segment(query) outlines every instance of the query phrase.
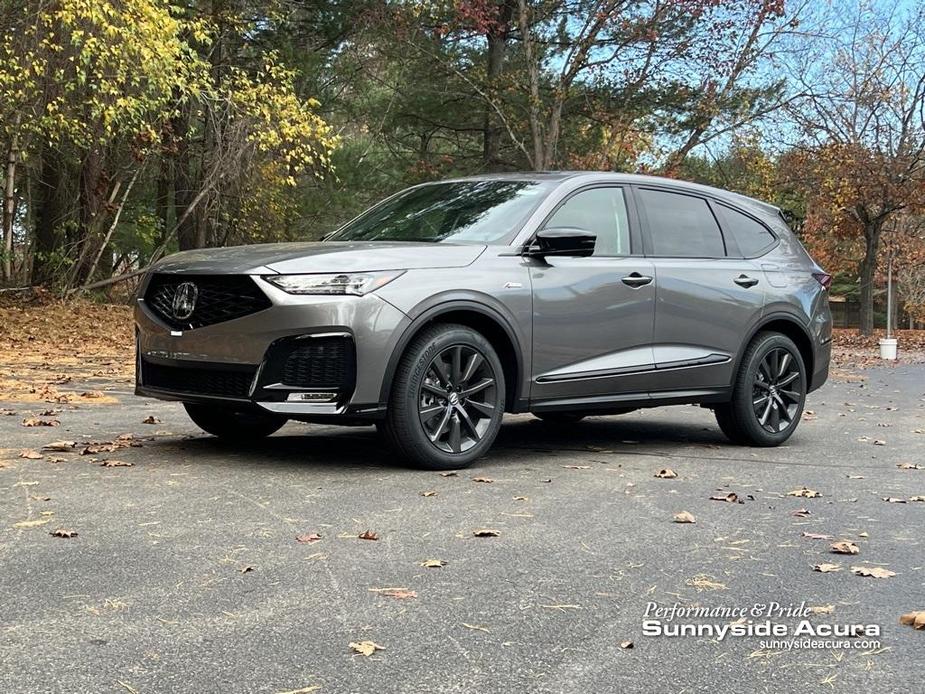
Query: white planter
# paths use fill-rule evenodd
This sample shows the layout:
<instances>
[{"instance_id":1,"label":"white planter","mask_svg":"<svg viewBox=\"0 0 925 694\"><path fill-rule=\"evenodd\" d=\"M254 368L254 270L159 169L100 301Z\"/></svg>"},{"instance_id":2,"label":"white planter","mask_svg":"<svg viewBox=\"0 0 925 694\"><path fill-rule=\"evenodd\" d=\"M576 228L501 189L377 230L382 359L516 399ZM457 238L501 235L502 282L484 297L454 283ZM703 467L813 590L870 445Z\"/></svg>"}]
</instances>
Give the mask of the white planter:
<instances>
[{"instance_id":1,"label":"white planter","mask_svg":"<svg viewBox=\"0 0 925 694\"><path fill-rule=\"evenodd\" d=\"M879 340L880 358L886 360L895 360L897 357L897 339L893 338L884 338Z\"/></svg>"}]
</instances>

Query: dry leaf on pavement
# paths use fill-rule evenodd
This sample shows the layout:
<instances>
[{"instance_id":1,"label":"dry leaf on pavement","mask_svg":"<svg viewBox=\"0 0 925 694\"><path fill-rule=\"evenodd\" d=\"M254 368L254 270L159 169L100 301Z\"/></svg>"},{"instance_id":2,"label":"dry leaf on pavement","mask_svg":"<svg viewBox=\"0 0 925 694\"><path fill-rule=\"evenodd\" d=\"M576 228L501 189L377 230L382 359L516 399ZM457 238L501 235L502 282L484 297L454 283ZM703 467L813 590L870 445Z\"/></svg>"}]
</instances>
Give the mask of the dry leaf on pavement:
<instances>
[{"instance_id":1,"label":"dry leaf on pavement","mask_svg":"<svg viewBox=\"0 0 925 694\"><path fill-rule=\"evenodd\" d=\"M852 555L857 554L861 551L855 543L845 540L843 541L839 541L832 544L830 550L832 553L843 554L848 554Z\"/></svg>"},{"instance_id":2,"label":"dry leaf on pavement","mask_svg":"<svg viewBox=\"0 0 925 694\"><path fill-rule=\"evenodd\" d=\"M358 642L351 642L348 646L357 653L364 656L370 656L378 650L385 650L385 648L372 641L366 640Z\"/></svg>"},{"instance_id":3,"label":"dry leaf on pavement","mask_svg":"<svg viewBox=\"0 0 925 694\"><path fill-rule=\"evenodd\" d=\"M821 563L813 567L814 571L825 573L840 571L841 570L841 566L837 564L827 563Z\"/></svg>"},{"instance_id":4,"label":"dry leaf on pavement","mask_svg":"<svg viewBox=\"0 0 925 694\"><path fill-rule=\"evenodd\" d=\"M801 497L806 498L817 498L822 496L820 492L804 487L799 489L788 492L787 496Z\"/></svg>"},{"instance_id":5,"label":"dry leaf on pavement","mask_svg":"<svg viewBox=\"0 0 925 694\"><path fill-rule=\"evenodd\" d=\"M142 423L152 425L161 423L161 420L153 415L150 415L143 420L142 419Z\"/></svg>"},{"instance_id":6,"label":"dry leaf on pavement","mask_svg":"<svg viewBox=\"0 0 925 694\"><path fill-rule=\"evenodd\" d=\"M78 533L73 530L60 528L50 533L52 536L62 538L73 538L78 536Z\"/></svg>"},{"instance_id":7,"label":"dry leaf on pavement","mask_svg":"<svg viewBox=\"0 0 925 694\"><path fill-rule=\"evenodd\" d=\"M500 536L500 532L498 530L487 528L480 528L473 531L473 535L476 537L496 537Z\"/></svg>"},{"instance_id":8,"label":"dry leaf on pavement","mask_svg":"<svg viewBox=\"0 0 925 694\"><path fill-rule=\"evenodd\" d=\"M72 450L76 444L74 441L56 441L43 446L41 450L52 451L58 451L63 452Z\"/></svg>"},{"instance_id":9,"label":"dry leaf on pavement","mask_svg":"<svg viewBox=\"0 0 925 694\"><path fill-rule=\"evenodd\" d=\"M855 575L878 578L889 578L895 576L896 573L884 568L879 567L852 566L851 570Z\"/></svg>"},{"instance_id":10,"label":"dry leaf on pavement","mask_svg":"<svg viewBox=\"0 0 925 694\"><path fill-rule=\"evenodd\" d=\"M738 502L738 497L736 493L732 492L725 495L716 495L709 497L710 500L734 503Z\"/></svg>"},{"instance_id":11,"label":"dry leaf on pavement","mask_svg":"<svg viewBox=\"0 0 925 694\"><path fill-rule=\"evenodd\" d=\"M802 536L808 539L821 540L828 540L833 539L833 536L825 534L809 532L803 531Z\"/></svg>"},{"instance_id":12,"label":"dry leaf on pavement","mask_svg":"<svg viewBox=\"0 0 925 694\"><path fill-rule=\"evenodd\" d=\"M303 544L311 544L319 541L323 538L320 534L314 533L309 533L296 536L296 541Z\"/></svg>"},{"instance_id":13,"label":"dry leaf on pavement","mask_svg":"<svg viewBox=\"0 0 925 694\"><path fill-rule=\"evenodd\" d=\"M901 463L897 465L898 468L904 470L918 470L923 468L920 464L908 463Z\"/></svg>"},{"instance_id":14,"label":"dry leaf on pavement","mask_svg":"<svg viewBox=\"0 0 925 694\"><path fill-rule=\"evenodd\" d=\"M673 522L678 523L684 524L691 523L689 524L696 523L695 517L690 512L684 511L674 514L673 518Z\"/></svg>"},{"instance_id":15,"label":"dry leaf on pavement","mask_svg":"<svg viewBox=\"0 0 925 694\"><path fill-rule=\"evenodd\" d=\"M925 610L920 611L915 611L901 615L899 622L903 625L912 626L918 630L925 630Z\"/></svg>"},{"instance_id":16,"label":"dry leaf on pavement","mask_svg":"<svg viewBox=\"0 0 925 694\"><path fill-rule=\"evenodd\" d=\"M103 467L111 468L118 467L129 467L134 466L134 463L120 460L106 459L108 460L104 460L99 464Z\"/></svg>"},{"instance_id":17,"label":"dry leaf on pavement","mask_svg":"<svg viewBox=\"0 0 925 694\"><path fill-rule=\"evenodd\" d=\"M369 530L367 530L362 533L358 535L358 538L364 540L376 541L380 538L377 534Z\"/></svg>"},{"instance_id":18,"label":"dry leaf on pavement","mask_svg":"<svg viewBox=\"0 0 925 694\"><path fill-rule=\"evenodd\" d=\"M44 456L40 452L30 449L23 449L20 454L19 458L32 459L40 459Z\"/></svg>"},{"instance_id":19,"label":"dry leaf on pavement","mask_svg":"<svg viewBox=\"0 0 925 694\"><path fill-rule=\"evenodd\" d=\"M431 491L424 491L420 492L420 496L425 497L433 497L438 495L438 491L429 490Z\"/></svg>"},{"instance_id":20,"label":"dry leaf on pavement","mask_svg":"<svg viewBox=\"0 0 925 694\"><path fill-rule=\"evenodd\" d=\"M425 568L440 568L448 564L446 561L437 559L429 559L420 563L421 566Z\"/></svg>"},{"instance_id":21,"label":"dry leaf on pavement","mask_svg":"<svg viewBox=\"0 0 925 694\"><path fill-rule=\"evenodd\" d=\"M656 472L654 476L657 478L666 479L673 479L678 477L676 472L669 468L664 468Z\"/></svg>"},{"instance_id":22,"label":"dry leaf on pavement","mask_svg":"<svg viewBox=\"0 0 925 694\"><path fill-rule=\"evenodd\" d=\"M620 648L625 650L634 648L634 644L633 642L629 640L625 640L620 643Z\"/></svg>"},{"instance_id":23,"label":"dry leaf on pavement","mask_svg":"<svg viewBox=\"0 0 925 694\"><path fill-rule=\"evenodd\" d=\"M483 483L493 483L494 480L490 478L484 477L474 477L473 480L474 482Z\"/></svg>"},{"instance_id":24,"label":"dry leaf on pavement","mask_svg":"<svg viewBox=\"0 0 925 694\"><path fill-rule=\"evenodd\" d=\"M389 597L397 599L408 599L417 597L417 592L404 588L370 588L368 592L374 592Z\"/></svg>"}]
</instances>

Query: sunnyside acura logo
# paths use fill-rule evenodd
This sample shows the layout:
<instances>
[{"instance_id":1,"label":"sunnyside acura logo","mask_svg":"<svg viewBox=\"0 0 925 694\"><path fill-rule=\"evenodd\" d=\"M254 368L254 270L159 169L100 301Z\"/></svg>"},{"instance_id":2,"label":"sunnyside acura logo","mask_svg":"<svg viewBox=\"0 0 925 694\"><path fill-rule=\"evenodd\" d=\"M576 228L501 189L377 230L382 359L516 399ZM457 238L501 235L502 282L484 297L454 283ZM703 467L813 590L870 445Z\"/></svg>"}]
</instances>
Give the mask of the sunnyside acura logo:
<instances>
[{"instance_id":1,"label":"sunnyside acura logo","mask_svg":"<svg viewBox=\"0 0 925 694\"><path fill-rule=\"evenodd\" d=\"M196 303L198 296L198 289L194 283L190 282L183 282L177 286L172 302L171 307L174 318L181 321L190 318L195 309Z\"/></svg>"}]
</instances>

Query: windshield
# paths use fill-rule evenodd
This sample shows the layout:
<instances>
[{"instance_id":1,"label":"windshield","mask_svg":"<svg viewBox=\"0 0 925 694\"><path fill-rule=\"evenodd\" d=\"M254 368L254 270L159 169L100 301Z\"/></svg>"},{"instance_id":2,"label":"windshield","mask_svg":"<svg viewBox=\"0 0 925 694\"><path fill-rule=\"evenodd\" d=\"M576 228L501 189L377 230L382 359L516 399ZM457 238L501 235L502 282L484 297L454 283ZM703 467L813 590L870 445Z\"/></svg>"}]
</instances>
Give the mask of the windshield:
<instances>
[{"instance_id":1,"label":"windshield","mask_svg":"<svg viewBox=\"0 0 925 694\"><path fill-rule=\"evenodd\" d=\"M518 229L546 194L551 184L547 182L514 180L474 180L431 184L410 189L372 208L330 236L329 241L394 241L488 243L497 242Z\"/></svg>"}]
</instances>

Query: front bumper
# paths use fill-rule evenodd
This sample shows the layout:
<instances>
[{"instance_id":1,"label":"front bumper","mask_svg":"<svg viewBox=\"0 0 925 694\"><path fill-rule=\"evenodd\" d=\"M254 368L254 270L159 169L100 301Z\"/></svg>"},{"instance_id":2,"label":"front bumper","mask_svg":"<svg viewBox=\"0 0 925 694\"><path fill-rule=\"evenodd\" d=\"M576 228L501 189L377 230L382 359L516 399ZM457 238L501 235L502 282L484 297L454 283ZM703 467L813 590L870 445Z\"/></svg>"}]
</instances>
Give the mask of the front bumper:
<instances>
[{"instance_id":1,"label":"front bumper","mask_svg":"<svg viewBox=\"0 0 925 694\"><path fill-rule=\"evenodd\" d=\"M190 330L173 330L139 297L135 311L137 344L136 363L136 394L158 398L191 402L225 402L291 416L379 416L385 407L379 400L388 359L409 319L404 313L374 294L363 296L292 296L281 291L256 276L254 280L271 301L271 307L246 316ZM350 372L336 384L327 382L318 387L293 387L280 377L281 362L294 349L322 343L343 342Z\"/></svg>"}]
</instances>

